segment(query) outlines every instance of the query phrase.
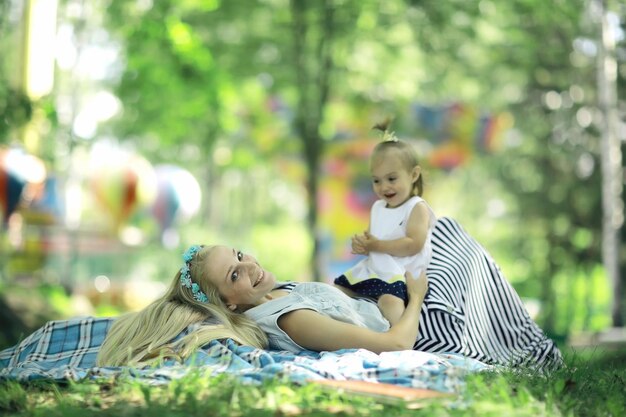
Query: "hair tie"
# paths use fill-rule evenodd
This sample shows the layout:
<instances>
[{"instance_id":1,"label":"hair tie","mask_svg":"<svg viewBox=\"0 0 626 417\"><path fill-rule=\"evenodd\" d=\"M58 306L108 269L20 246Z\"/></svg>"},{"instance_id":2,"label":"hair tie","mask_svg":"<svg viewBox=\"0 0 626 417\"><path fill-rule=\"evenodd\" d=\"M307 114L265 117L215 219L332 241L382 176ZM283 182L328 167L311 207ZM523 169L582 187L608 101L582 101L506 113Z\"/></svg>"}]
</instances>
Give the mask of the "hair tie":
<instances>
[{"instance_id":1,"label":"hair tie","mask_svg":"<svg viewBox=\"0 0 626 417\"><path fill-rule=\"evenodd\" d=\"M383 133L383 142L398 142L398 139L394 132L392 131L385 130Z\"/></svg>"},{"instance_id":2,"label":"hair tie","mask_svg":"<svg viewBox=\"0 0 626 417\"><path fill-rule=\"evenodd\" d=\"M204 246L200 245L193 245L183 253L182 257L184 261L184 265L180 268L180 277L181 285L192 290L193 297L196 301L205 303L208 302L208 298L197 283L193 282L191 278L190 263L195 255Z\"/></svg>"}]
</instances>

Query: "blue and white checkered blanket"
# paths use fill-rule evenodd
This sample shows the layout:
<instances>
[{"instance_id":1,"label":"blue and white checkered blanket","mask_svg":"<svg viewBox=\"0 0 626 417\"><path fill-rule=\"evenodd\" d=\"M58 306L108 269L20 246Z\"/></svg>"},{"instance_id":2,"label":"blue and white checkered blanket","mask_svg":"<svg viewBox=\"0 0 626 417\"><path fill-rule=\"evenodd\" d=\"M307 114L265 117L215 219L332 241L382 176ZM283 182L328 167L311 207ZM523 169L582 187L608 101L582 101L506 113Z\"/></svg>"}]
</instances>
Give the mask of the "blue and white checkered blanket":
<instances>
[{"instance_id":1,"label":"blue and white checkered blanket","mask_svg":"<svg viewBox=\"0 0 626 417\"><path fill-rule=\"evenodd\" d=\"M113 320L109 318L86 317L67 320L49 322L17 345L0 352L0 379L9 379L23 381L42 379L62 381L115 376L124 373L134 378L143 379L156 383L165 383L172 379L182 377L194 369L213 374L225 373L234 374L246 381L253 382L273 377L285 377L296 383L319 379L354 380L389 383L407 387L424 388L447 392L458 392L468 372L490 369L488 365L456 354L436 354L414 351L389 352L377 354L361 349L353 349L319 353L306 351L297 354L281 351L271 351L238 345L231 340L214 341L205 346L184 363L167 362L157 367L141 369L132 369L125 367L95 367L95 361L97 353Z\"/></svg>"}]
</instances>

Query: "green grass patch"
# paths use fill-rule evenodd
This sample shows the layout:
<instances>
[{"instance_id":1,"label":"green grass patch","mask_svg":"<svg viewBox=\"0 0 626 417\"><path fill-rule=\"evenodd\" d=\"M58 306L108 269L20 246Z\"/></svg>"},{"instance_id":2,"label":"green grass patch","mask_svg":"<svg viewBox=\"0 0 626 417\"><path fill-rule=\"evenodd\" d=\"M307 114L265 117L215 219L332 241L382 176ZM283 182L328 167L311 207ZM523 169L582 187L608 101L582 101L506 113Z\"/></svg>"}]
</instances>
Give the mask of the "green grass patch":
<instances>
[{"instance_id":1,"label":"green grass patch","mask_svg":"<svg viewBox=\"0 0 626 417\"><path fill-rule=\"evenodd\" d=\"M481 373L468 376L465 390L453 398L406 402L347 393L339 389L331 389L315 384L300 386L281 379L268 380L261 384L245 384L229 375L214 376L194 373L164 385L153 385L121 377L115 379L64 384L48 383L36 383L22 384L11 381L0 382L0 415L27 416L82 416L86 415L119 416L327 416L527 416L599 416L620 417L626 414L626 353L590 351L566 353L567 367L547 376L535 373L514 371Z\"/></svg>"}]
</instances>

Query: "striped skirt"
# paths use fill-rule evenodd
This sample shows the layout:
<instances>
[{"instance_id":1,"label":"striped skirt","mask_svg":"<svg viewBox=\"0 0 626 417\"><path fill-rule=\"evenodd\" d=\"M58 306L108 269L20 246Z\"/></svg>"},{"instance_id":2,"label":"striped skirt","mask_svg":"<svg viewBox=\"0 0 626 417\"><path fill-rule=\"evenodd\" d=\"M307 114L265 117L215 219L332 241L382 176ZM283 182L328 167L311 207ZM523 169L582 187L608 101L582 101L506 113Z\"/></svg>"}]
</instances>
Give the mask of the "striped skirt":
<instances>
[{"instance_id":1,"label":"striped skirt","mask_svg":"<svg viewBox=\"0 0 626 417\"><path fill-rule=\"evenodd\" d=\"M513 366L528 366L550 369L562 366L562 358L558 349L530 317L516 292L503 276L499 268L485 249L480 245L453 219L443 217L438 220L432 235L433 254L427 273L430 286L421 311L418 339L414 346L415 350L434 352L457 352L486 363Z\"/></svg>"}]
</instances>

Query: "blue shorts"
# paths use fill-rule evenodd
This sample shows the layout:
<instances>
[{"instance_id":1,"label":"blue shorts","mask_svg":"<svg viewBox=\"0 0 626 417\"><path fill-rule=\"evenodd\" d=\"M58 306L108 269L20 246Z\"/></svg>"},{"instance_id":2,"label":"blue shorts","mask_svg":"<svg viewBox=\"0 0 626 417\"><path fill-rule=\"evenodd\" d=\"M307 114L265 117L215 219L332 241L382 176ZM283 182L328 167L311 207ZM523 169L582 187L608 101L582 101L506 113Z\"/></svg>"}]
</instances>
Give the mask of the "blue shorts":
<instances>
[{"instance_id":1,"label":"blue shorts","mask_svg":"<svg viewBox=\"0 0 626 417\"><path fill-rule=\"evenodd\" d=\"M384 294L388 294L393 295L405 301L405 305L408 301L408 296L405 282L401 281L397 281L392 284L377 278L373 278L362 281L355 284L350 284L344 274L334 279L335 284L351 290L361 295L376 298Z\"/></svg>"}]
</instances>

